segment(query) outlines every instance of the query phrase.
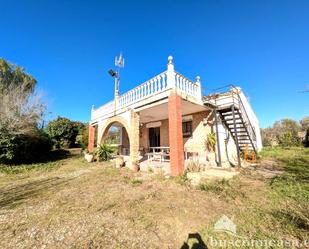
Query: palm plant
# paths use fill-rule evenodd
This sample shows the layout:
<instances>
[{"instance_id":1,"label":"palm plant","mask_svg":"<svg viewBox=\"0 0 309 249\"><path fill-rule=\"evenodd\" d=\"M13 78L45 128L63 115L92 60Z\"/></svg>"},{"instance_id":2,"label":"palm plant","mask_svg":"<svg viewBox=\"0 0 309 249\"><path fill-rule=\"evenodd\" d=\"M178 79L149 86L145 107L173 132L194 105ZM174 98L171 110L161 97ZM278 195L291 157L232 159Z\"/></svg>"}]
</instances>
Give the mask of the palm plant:
<instances>
[{"instance_id":1,"label":"palm plant","mask_svg":"<svg viewBox=\"0 0 309 249\"><path fill-rule=\"evenodd\" d=\"M100 160L106 161L110 159L115 151L115 147L114 149L110 144L104 143L100 145L99 146L96 150L95 154L99 159Z\"/></svg>"},{"instance_id":2,"label":"palm plant","mask_svg":"<svg viewBox=\"0 0 309 249\"><path fill-rule=\"evenodd\" d=\"M206 145L209 151L215 151L216 139L216 134L212 132L208 134L207 137L206 141Z\"/></svg>"}]
</instances>

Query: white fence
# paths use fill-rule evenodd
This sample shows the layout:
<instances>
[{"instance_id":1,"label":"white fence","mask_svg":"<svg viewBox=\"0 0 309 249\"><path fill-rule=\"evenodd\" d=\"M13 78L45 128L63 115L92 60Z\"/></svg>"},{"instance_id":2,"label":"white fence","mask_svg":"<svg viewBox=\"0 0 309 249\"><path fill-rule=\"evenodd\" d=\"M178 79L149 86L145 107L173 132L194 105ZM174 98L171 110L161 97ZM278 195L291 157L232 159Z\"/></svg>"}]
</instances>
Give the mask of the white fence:
<instances>
[{"instance_id":1,"label":"white fence","mask_svg":"<svg viewBox=\"0 0 309 249\"><path fill-rule=\"evenodd\" d=\"M126 106L128 106L141 100L143 100L150 96L164 91L168 88L167 85L167 74L168 73L164 72L149 80L137 87L121 95L118 100L119 105L118 106L120 109Z\"/></svg>"},{"instance_id":2,"label":"white fence","mask_svg":"<svg viewBox=\"0 0 309 249\"><path fill-rule=\"evenodd\" d=\"M145 100L153 96L163 93L168 90L175 88L182 92L182 93L195 99L198 101L201 101L201 86L198 77L197 82L193 82L179 73L173 70L173 63L168 65L172 65L172 68L168 67L168 70L154 77L135 88L123 94L114 100L96 109L92 108L91 120L93 120L110 116L124 108Z\"/></svg>"}]
</instances>

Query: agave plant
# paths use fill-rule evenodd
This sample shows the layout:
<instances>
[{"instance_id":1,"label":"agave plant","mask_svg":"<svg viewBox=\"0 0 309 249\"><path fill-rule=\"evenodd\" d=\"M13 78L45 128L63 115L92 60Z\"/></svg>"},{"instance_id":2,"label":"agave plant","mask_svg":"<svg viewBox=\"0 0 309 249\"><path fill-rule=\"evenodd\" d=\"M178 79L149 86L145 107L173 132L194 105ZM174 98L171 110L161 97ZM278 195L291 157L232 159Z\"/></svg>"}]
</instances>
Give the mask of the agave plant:
<instances>
[{"instance_id":1,"label":"agave plant","mask_svg":"<svg viewBox=\"0 0 309 249\"><path fill-rule=\"evenodd\" d=\"M104 143L100 145L99 146L96 150L95 154L99 159L100 160L106 161L110 159L115 151L115 147L114 149L110 144Z\"/></svg>"},{"instance_id":2,"label":"agave plant","mask_svg":"<svg viewBox=\"0 0 309 249\"><path fill-rule=\"evenodd\" d=\"M216 139L216 134L212 132L208 134L207 137L206 141L206 145L209 151L215 151Z\"/></svg>"}]
</instances>

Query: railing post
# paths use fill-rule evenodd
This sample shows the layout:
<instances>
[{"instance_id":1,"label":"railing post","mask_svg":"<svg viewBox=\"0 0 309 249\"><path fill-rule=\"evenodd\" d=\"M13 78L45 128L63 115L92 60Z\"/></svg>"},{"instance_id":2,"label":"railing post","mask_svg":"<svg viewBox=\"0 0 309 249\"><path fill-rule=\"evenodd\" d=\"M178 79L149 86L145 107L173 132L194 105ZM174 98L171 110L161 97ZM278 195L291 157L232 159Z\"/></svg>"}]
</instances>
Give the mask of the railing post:
<instances>
[{"instance_id":1,"label":"railing post","mask_svg":"<svg viewBox=\"0 0 309 249\"><path fill-rule=\"evenodd\" d=\"M232 108L233 123L235 138L237 150L238 166L238 167L242 167L241 166L240 151L238 137L237 127L235 117L235 106L233 103Z\"/></svg>"},{"instance_id":2,"label":"railing post","mask_svg":"<svg viewBox=\"0 0 309 249\"><path fill-rule=\"evenodd\" d=\"M202 99L201 84L200 80L200 76L197 76L196 79L196 83L195 83L197 87L196 92L196 99L197 97L200 101Z\"/></svg>"},{"instance_id":3,"label":"railing post","mask_svg":"<svg viewBox=\"0 0 309 249\"><path fill-rule=\"evenodd\" d=\"M214 112L216 133L217 146L218 156L218 166L221 167L222 165L221 155L220 142L219 134L218 123L217 111L217 107L215 107Z\"/></svg>"},{"instance_id":4,"label":"railing post","mask_svg":"<svg viewBox=\"0 0 309 249\"><path fill-rule=\"evenodd\" d=\"M173 61L173 57L171 56L168 57L167 72L167 87L170 88L174 88L176 87L175 76L174 65Z\"/></svg>"}]
</instances>

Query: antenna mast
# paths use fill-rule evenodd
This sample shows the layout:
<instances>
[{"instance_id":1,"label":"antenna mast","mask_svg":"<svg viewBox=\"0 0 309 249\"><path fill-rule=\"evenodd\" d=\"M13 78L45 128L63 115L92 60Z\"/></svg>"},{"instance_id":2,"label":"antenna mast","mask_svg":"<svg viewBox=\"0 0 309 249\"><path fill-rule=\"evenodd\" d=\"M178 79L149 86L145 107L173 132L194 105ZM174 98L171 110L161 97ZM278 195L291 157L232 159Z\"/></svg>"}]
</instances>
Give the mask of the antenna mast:
<instances>
[{"instance_id":1,"label":"antenna mast","mask_svg":"<svg viewBox=\"0 0 309 249\"><path fill-rule=\"evenodd\" d=\"M115 97L118 96L119 96L120 80L120 69L123 68L124 68L124 59L122 55L122 51L119 56L118 58L116 55L115 60L115 66L117 67L117 71L115 79Z\"/></svg>"}]
</instances>

